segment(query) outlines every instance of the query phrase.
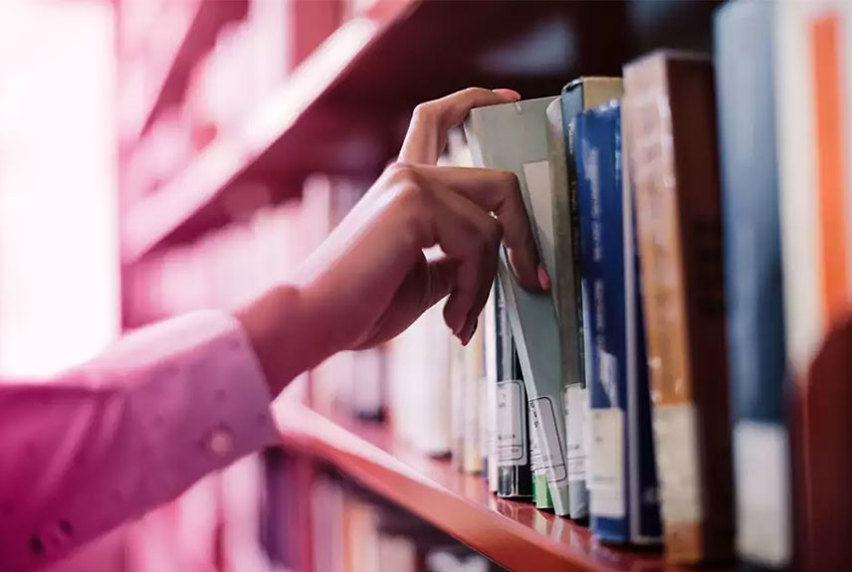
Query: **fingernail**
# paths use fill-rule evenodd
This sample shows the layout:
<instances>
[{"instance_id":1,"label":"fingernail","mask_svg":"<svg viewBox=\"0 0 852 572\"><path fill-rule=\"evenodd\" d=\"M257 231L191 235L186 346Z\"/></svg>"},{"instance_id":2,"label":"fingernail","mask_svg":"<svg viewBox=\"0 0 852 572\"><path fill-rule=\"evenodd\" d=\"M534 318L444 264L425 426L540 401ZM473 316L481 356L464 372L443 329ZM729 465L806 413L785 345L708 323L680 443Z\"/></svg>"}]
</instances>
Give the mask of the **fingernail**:
<instances>
[{"instance_id":1,"label":"fingernail","mask_svg":"<svg viewBox=\"0 0 852 572\"><path fill-rule=\"evenodd\" d=\"M551 280L548 274L543 266L539 265L537 273L539 284L544 291L550 291L551 285Z\"/></svg>"},{"instance_id":2,"label":"fingernail","mask_svg":"<svg viewBox=\"0 0 852 572\"><path fill-rule=\"evenodd\" d=\"M505 88L500 88L492 90L492 91L501 95L508 96L517 101L523 98L520 93L514 90Z\"/></svg>"}]
</instances>

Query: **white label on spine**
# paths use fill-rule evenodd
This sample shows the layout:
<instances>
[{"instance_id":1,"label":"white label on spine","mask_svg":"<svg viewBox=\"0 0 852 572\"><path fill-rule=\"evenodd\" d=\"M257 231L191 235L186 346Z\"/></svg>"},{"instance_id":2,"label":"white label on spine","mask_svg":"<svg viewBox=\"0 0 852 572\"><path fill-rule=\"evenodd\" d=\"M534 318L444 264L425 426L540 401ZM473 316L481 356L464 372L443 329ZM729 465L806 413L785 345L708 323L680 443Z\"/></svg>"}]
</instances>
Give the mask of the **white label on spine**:
<instances>
[{"instance_id":1,"label":"white label on spine","mask_svg":"<svg viewBox=\"0 0 852 572\"><path fill-rule=\"evenodd\" d=\"M528 461L528 457L526 433L527 429L524 411L526 407L523 397L523 389L520 381L503 381L497 384L497 445L498 463L503 466L525 465Z\"/></svg>"},{"instance_id":2,"label":"white label on spine","mask_svg":"<svg viewBox=\"0 0 852 572\"><path fill-rule=\"evenodd\" d=\"M783 425L749 421L739 421L733 431L737 496L737 548L740 555L754 562L777 568L784 568L790 564L792 531L790 505L790 471L787 433Z\"/></svg>"},{"instance_id":3,"label":"white label on spine","mask_svg":"<svg viewBox=\"0 0 852 572\"><path fill-rule=\"evenodd\" d=\"M657 461L662 516L667 524L678 522L697 522L702 518L701 491L696 411L692 404L655 405L653 414L654 418L655 450Z\"/></svg>"},{"instance_id":4,"label":"white label on spine","mask_svg":"<svg viewBox=\"0 0 852 572\"><path fill-rule=\"evenodd\" d=\"M590 508L592 515L615 518L624 518L626 502L624 470L624 425L623 412L616 407L606 409L591 409L590 414L591 446L588 485L590 496Z\"/></svg>"},{"instance_id":5,"label":"white label on spine","mask_svg":"<svg viewBox=\"0 0 852 572\"><path fill-rule=\"evenodd\" d=\"M570 482L582 481L586 480L586 444L584 435L586 427L587 397L587 389L578 385L566 386L565 399L566 414L567 454L568 476Z\"/></svg>"},{"instance_id":6,"label":"white label on spine","mask_svg":"<svg viewBox=\"0 0 852 572\"><path fill-rule=\"evenodd\" d=\"M564 443L559 437L556 421L556 411L553 400L549 397L545 396L529 400L532 430L537 433L541 465L547 472L548 482L560 484L567 483L568 474L565 459Z\"/></svg>"}]
</instances>

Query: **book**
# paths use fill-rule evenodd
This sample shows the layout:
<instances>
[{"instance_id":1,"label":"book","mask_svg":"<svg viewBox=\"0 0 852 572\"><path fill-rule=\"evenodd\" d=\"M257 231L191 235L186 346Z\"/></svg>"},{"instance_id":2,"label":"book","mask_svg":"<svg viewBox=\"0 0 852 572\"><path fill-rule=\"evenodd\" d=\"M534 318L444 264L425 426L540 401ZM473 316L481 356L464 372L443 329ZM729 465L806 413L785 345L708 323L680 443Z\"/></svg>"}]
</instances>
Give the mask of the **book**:
<instances>
[{"instance_id":1,"label":"book","mask_svg":"<svg viewBox=\"0 0 852 572\"><path fill-rule=\"evenodd\" d=\"M436 304L424 312L414 323L391 342L390 363L390 377L391 411L393 419L393 430L398 437L430 456L441 457L450 455L450 351L451 335L444 322L441 305Z\"/></svg>"},{"instance_id":2,"label":"book","mask_svg":"<svg viewBox=\"0 0 852 572\"><path fill-rule=\"evenodd\" d=\"M463 347L464 359L463 382L464 386L463 407L463 440L464 444L462 468L464 472L476 474L482 472L482 463L483 457L481 448L480 423L481 404L485 399L484 390L484 351L483 338L482 315L478 319L478 324L468 344Z\"/></svg>"},{"instance_id":3,"label":"book","mask_svg":"<svg viewBox=\"0 0 852 572\"><path fill-rule=\"evenodd\" d=\"M498 320L496 295L496 284L493 283L483 311L483 322L485 385L484 411L482 413L485 434L484 443L485 459L483 465L483 470L491 492L496 493L498 489L497 446L497 384L499 380L498 373L498 337L497 328Z\"/></svg>"},{"instance_id":4,"label":"book","mask_svg":"<svg viewBox=\"0 0 852 572\"><path fill-rule=\"evenodd\" d=\"M530 443L528 428L527 405L526 393L523 380L502 380L497 383L496 401L497 413L496 457L498 469L498 496L505 498L530 498L532 494L532 481Z\"/></svg>"},{"instance_id":5,"label":"book","mask_svg":"<svg viewBox=\"0 0 852 572\"><path fill-rule=\"evenodd\" d=\"M680 564L727 560L733 555L734 526L722 259L721 222L713 69L709 58L685 53L658 51L625 65L623 108L628 155L634 187L641 266L641 284L653 397L653 422L667 560Z\"/></svg>"},{"instance_id":6,"label":"book","mask_svg":"<svg viewBox=\"0 0 852 572\"><path fill-rule=\"evenodd\" d=\"M586 377L591 407L590 416L591 448L588 480L592 532L606 543L658 544L661 534L648 383L648 369L645 351L643 324L640 319L631 191L623 164L621 112L618 99L609 103L582 113L575 118L581 263L581 284L584 300L589 301L588 321L583 324L590 343L584 347L590 356Z\"/></svg>"},{"instance_id":7,"label":"book","mask_svg":"<svg viewBox=\"0 0 852 572\"><path fill-rule=\"evenodd\" d=\"M553 511L553 501L547 483L546 465L543 458L543 453L538 441L538 433L540 429L535 426L535 417L530 411L527 417L529 425L529 433L530 465L532 473L532 501L537 509Z\"/></svg>"},{"instance_id":8,"label":"book","mask_svg":"<svg viewBox=\"0 0 852 572\"><path fill-rule=\"evenodd\" d=\"M549 294L542 292L529 292L521 287L509 265L505 251L501 249L498 264L498 279L503 287L509 318L530 405L530 413L537 422L539 443L556 514L563 515L569 514L568 483L565 455L565 433L562 394L561 351L555 307ZM541 252L541 236L546 236L546 222L537 217L535 212L543 202L542 197L551 197L546 135L546 107L555 98L548 97L472 109L465 123L465 130L472 157L476 166L513 171L518 176L524 205Z\"/></svg>"},{"instance_id":9,"label":"book","mask_svg":"<svg viewBox=\"0 0 852 572\"><path fill-rule=\"evenodd\" d=\"M850 402L848 361L841 359L852 302L852 196L848 168L850 135L848 89L852 58L848 38L852 7L844 1L813 3L783 3L776 6L775 62L779 153L781 237L787 352L787 360L791 369L793 402L791 430L797 551L795 567L805 570L845 569L852 560L852 544L842 532L852 527L852 504L848 493L852 475L849 459L849 418Z\"/></svg>"},{"instance_id":10,"label":"book","mask_svg":"<svg viewBox=\"0 0 852 572\"><path fill-rule=\"evenodd\" d=\"M576 196L577 192L576 159L571 121L578 114L622 95L622 79L611 77L581 77L567 84L563 89L558 104L552 103L546 111L548 119L548 141L551 165L553 226L554 230L555 268L551 275L559 319L562 356L567 457L571 519L584 519L588 517L588 492L586 486L586 435L588 400L584 369L583 316L580 281L579 225Z\"/></svg>"},{"instance_id":11,"label":"book","mask_svg":"<svg viewBox=\"0 0 852 572\"><path fill-rule=\"evenodd\" d=\"M786 569L793 564L791 478L787 405L788 384L784 322L778 165L776 141L775 32L775 4L752 1L734 1L716 11L714 22L716 80L723 221L727 333L737 525L736 548L741 561L774 569Z\"/></svg>"},{"instance_id":12,"label":"book","mask_svg":"<svg viewBox=\"0 0 852 572\"><path fill-rule=\"evenodd\" d=\"M495 417L495 427L496 489L498 496L505 498L529 498L532 494L532 473L527 414L528 405L523 380L517 362L517 355L511 333L502 288L499 281L494 281L495 340L496 344L495 383L494 398L496 406Z\"/></svg>"},{"instance_id":13,"label":"book","mask_svg":"<svg viewBox=\"0 0 852 572\"><path fill-rule=\"evenodd\" d=\"M449 346L450 412L450 453L453 466L460 471L464 470L465 452L465 399L466 395L465 370L465 354L464 347L456 338L448 339Z\"/></svg>"}]
</instances>

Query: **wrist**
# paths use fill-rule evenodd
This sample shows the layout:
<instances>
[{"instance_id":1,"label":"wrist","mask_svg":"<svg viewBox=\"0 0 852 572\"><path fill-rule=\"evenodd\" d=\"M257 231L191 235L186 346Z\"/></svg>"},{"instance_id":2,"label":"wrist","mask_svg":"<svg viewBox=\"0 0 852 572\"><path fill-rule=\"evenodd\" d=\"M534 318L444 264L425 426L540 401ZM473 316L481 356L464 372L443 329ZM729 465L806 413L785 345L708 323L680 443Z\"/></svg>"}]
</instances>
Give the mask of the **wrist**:
<instances>
[{"instance_id":1,"label":"wrist","mask_svg":"<svg viewBox=\"0 0 852 572\"><path fill-rule=\"evenodd\" d=\"M304 290L293 285L280 285L271 289L254 302L236 313L249 339L261 366L273 398L301 373L314 367L334 352L320 330L321 321L315 316Z\"/></svg>"}]
</instances>

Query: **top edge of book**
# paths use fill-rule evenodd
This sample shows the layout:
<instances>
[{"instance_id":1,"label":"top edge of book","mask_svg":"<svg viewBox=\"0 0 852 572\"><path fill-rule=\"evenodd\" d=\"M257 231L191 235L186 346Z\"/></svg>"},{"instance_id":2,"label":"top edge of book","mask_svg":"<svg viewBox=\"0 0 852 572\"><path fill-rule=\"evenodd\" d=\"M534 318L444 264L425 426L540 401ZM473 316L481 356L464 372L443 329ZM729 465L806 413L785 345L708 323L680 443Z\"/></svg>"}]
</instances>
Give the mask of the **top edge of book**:
<instances>
[{"instance_id":1,"label":"top edge of book","mask_svg":"<svg viewBox=\"0 0 852 572\"><path fill-rule=\"evenodd\" d=\"M624 67L625 71L636 66L646 65L651 62L666 63L674 62L683 63L700 63L713 64L712 55L707 52L670 49L659 49L639 57L626 64Z\"/></svg>"},{"instance_id":2,"label":"top edge of book","mask_svg":"<svg viewBox=\"0 0 852 572\"><path fill-rule=\"evenodd\" d=\"M523 99L518 101L503 103L487 105L475 107L470 110L470 114L477 114L481 113L485 110L492 110L496 111L511 108L522 114L524 110L523 108L529 105L537 105L544 102L549 102L559 97L559 94L555 95L529 99Z\"/></svg>"},{"instance_id":3,"label":"top edge of book","mask_svg":"<svg viewBox=\"0 0 852 572\"><path fill-rule=\"evenodd\" d=\"M621 76L581 76L572 80L565 85L562 90L564 92L573 90L579 87L584 87L599 84L603 84L607 85L614 84L621 84L622 80Z\"/></svg>"}]
</instances>

